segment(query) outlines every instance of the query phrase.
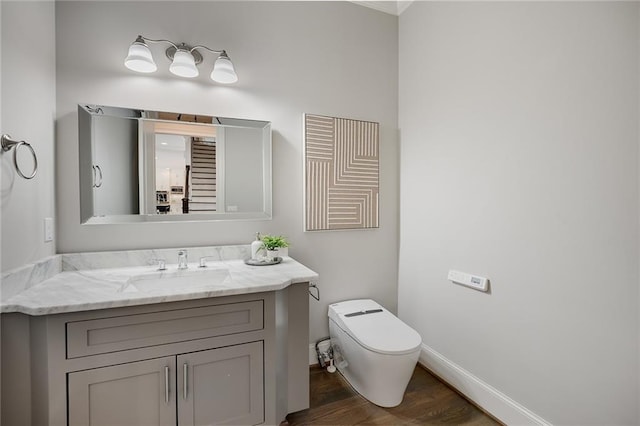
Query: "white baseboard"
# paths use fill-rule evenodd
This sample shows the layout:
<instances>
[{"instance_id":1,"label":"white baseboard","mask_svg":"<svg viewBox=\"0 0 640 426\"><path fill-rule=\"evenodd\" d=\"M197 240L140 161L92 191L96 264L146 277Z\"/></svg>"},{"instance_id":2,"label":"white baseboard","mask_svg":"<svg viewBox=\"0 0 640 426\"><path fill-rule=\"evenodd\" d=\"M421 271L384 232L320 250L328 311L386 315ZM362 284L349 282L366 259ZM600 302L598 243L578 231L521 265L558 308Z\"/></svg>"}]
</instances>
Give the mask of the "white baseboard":
<instances>
[{"instance_id":1,"label":"white baseboard","mask_svg":"<svg viewBox=\"0 0 640 426\"><path fill-rule=\"evenodd\" d=\"M537 425L550 426L551 424L526 408L456 364L423 343L419 363L435 373L453 387L486 411L507 425Z\"/></svg>"}]
</instances>

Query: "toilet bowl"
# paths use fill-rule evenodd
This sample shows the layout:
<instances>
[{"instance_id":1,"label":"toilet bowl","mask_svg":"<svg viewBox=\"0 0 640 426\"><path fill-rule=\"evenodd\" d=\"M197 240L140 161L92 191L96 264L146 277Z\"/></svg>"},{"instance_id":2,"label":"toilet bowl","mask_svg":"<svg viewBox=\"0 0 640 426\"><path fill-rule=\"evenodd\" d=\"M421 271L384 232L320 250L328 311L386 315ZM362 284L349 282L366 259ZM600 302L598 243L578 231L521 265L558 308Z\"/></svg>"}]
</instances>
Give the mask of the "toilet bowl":
<instances>
[{"instance_id":1,"label":"toilet bowl","mask_svg":"<svg viewBox=\"0 0 640 426\"><path fill-rule=\"evenodd\" d=\"M340 372L357 392L374 404L384 407L393 407L400 404L418 359L422 341L420 335L414 330L374 301L369 299L359 299L330 304L328 313L330 335L335 364Z\"/></svg>"}]
</instances>

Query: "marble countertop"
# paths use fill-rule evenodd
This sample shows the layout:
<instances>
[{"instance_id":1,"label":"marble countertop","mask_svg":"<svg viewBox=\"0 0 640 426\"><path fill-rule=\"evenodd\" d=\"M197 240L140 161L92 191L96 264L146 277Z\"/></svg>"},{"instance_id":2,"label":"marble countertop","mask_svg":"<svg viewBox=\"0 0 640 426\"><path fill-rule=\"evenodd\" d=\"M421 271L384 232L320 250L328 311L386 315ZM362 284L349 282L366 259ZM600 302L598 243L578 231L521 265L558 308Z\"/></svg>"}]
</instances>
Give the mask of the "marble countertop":
<instances>
[{"instance_id":1,"label":"marble countertop","mask_svg":"<svg viewBox=\"0 0 640 426\"><path fill-rule=\"evenodd\" d=\"M175 264L167 265L167 271L159 271L154 266L134 266L119 268L111 268L62 271L2 301L0 308L1 313L18 312L30 315L44 315L120 307L177 301L279 290L292 284L306 282L317 283L318 274L289 257L284 257L280 264L265 266L250 266L238 259L208 262L208 268L199 268L197 263L190 263L187 270L177 270Z\"/></svg>"}]
</instances>

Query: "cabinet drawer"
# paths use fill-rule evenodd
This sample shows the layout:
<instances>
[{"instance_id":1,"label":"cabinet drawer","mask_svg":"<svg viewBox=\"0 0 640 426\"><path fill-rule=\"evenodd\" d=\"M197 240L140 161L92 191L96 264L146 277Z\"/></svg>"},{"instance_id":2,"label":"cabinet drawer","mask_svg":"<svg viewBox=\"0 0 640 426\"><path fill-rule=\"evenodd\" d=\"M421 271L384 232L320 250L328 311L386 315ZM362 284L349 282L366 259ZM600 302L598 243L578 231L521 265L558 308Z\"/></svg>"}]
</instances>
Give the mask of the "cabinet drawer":
<instances>
[{"instance_id":1,"label":"cabinet drawer","mask_svg":"<svg viewBox=\"0 0 640 426\"><path fill-rule=\"evenodd\" d=\"M72 358L191 340L263 329L263 300L253 301L149 313L71 322L66 323L67 342L66 340L67 358Z\"/></svg>"}]
</instances>

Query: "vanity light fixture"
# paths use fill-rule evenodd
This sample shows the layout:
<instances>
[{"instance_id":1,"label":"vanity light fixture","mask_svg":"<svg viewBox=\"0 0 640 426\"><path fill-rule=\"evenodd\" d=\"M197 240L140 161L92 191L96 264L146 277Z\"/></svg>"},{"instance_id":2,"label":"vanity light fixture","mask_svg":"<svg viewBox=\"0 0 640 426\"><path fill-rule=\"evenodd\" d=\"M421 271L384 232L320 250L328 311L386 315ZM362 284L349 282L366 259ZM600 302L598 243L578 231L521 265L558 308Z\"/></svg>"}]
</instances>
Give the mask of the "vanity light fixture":
<instances>
[{"instance_id":1,"label":"vanity light fixture","mask_svg":"<svg viewBox=\"0 0 640 426\"><path fill-rule=\"evenodd\" d=\"M169 69L171 73L183 77L192 78L199 75L197 65L203 62L203 57L199 50L205 50L219 55L216 60L212 71L209 77L214 81L225 84L234 83L238 80L233 64L230 59L225 50L214 50L202 45L197 45L192 47L184 43L177 44L168 40L160 39L151 39L138 35L136 39L129 48L128 54L124 62L125 67L137 72L148 73L155 72L157 67L147 43L166 43L170 45L166 50L166 56L172 61Z\"/></svg>"}]
</instances>

